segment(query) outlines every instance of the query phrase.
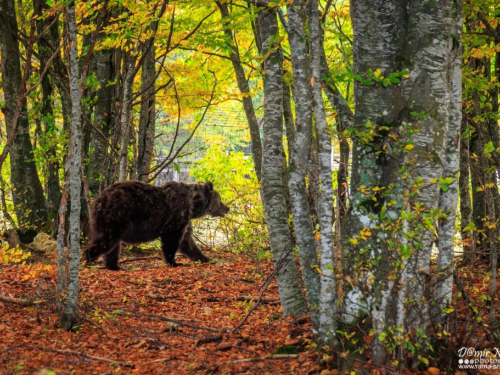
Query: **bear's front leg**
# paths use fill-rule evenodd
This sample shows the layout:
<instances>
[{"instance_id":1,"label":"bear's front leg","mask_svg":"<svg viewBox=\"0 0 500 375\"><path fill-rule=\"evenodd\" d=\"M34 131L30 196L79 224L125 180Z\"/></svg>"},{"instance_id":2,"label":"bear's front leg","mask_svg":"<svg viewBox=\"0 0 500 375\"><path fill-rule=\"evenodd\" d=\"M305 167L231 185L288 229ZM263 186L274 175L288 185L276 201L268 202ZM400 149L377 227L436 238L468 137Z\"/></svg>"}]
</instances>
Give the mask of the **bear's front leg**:
<instances>
[{"instance_id":1,"label":"bear's front leg","mask_svg":"<svg viewBox=\"0 0 500 375\"><path fill-rule=\"evenodd\" d=\"M200 249L197 245L192 237L192 227L191 222L186 229L178 251L182 254L186 256L193 261L201 261L201 263L207 263L211 260L203 254Z\"/></svg>"},{"instance_id":2,"label":"bear's front leg","mask_svg":"<svg viewBox=\"0 0 500 375\"><path fill-rule=\"evenodd\" d=\"M175 259L175 255L182 239L182 233L166 232L168 233L162 233L161 237L162 245L162 250L166 261L168 265L172 267L176 267L181 264L176 263Z\"/></svg>"},{"instance_id":3,"label":"bear's front leg","mask_svg":"<svg viewBox=\"0 0 500 375\"><path fill-rule=\"evenodd\" d=\"M106 269L111 270L117 271L122 269L119 266L119 257L121 248L121 244L122 243L118 242L111 251L104 255Z\"/></svg>"},{"instance_id":4,"label":"bear's front leg","mask_svg":"<svg viewBox=\"0 0 500 375\"><path fill-rule=\"evenodd\" d=\"M107 253L109 249L113 249L116 245L118 241L112 241L108 239L104 238L98 238L100 239L95 239L90 243L89 247L85 250L84 255L84 260L86 261L86 265L89 266L93 264L97 260L99 256Z\"/></svg>"}]
</instances>

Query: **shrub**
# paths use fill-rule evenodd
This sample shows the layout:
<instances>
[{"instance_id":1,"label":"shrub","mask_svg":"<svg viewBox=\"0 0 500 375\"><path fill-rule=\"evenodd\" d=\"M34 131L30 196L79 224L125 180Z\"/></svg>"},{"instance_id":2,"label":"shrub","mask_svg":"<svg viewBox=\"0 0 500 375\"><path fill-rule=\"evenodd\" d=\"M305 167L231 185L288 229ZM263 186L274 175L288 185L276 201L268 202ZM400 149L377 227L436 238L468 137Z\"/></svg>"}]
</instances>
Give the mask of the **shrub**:
<instances>
[{"instance_id":1,"label":"shrub","mask_svg":"<svg viewBox=\"0 0 500 375\"><path fill-rule=\"evenodd\" d=\"M208 234L216 245L220 246L221 242L226 245L232 244L231 249L235 251L251 251L257 254L266 254L269 248L269 244L263 208L260 196L260 187L255 174L252 160L241 152L226 152L219 146L215 146L207 150L205 157L197 161L191 171L191 175L198 181L212 181L221 195L223 202L230 207L230 211L226 217L221 219L216 228L211 227Z\"/></svg>"}]
</instances>

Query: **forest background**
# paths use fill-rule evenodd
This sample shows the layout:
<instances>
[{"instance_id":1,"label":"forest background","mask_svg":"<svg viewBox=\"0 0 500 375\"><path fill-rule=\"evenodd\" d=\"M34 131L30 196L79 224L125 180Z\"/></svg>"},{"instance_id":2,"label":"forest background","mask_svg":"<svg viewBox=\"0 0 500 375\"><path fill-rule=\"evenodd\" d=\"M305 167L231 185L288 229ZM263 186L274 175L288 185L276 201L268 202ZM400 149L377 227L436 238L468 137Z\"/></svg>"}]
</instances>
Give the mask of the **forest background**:
<instances>
[{"instance_id":1,"label":"forest background","mask_svg":"<svg viewBox=\"0 0 500 375\"><path fill-rule=\"evenodd\" d=\"M283 316L299 317L309 311L313 338L324 368L346 368L363 362L367 371L401 371L405 368L458 368L460 347L492 351L498 346L500 330L497 280L500 206L497 175L500 167L499 99L500 57L500 9L496 0L459 1L259 1L102 1L76 2L0 0L1 114L0 195L4 233L28 243L42 230L57 239L57 281L53 300L63 328L77 327L80 253L89 236L88 217L93 200L111 183L133 179L151 183L165 177L165 172L182 174L185 161L193 157L189 178L201 181L211 180L231 209L231 215L217 223L215 237L226 240L226 249L273 261ZM5 271L26 261L27 253L6 243L0 250L0 261ZM243 112L245 121L220 131L225 115ZM5 292L5 303L30 302L9 297ZM251 144L251 159L243 155Z\"/></svg>"}]
</instances>

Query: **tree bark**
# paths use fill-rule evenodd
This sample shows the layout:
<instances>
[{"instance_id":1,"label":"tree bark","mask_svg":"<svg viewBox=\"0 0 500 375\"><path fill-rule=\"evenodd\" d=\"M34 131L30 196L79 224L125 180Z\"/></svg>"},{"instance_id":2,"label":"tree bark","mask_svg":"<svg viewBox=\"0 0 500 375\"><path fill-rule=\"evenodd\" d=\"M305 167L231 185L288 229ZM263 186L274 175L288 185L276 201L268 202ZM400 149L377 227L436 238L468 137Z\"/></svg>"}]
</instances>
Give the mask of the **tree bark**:
<instances>
[{"instance_id":1,"label":"tree bark","mask_svg":"<svg viewBox=\"0 0 500 375\"><path fill-rule=\"evenodd\" d=\"M76 25L75 8L75 3L73 2L68 5L68 29L70 44L70 90L72 102L71 127L70 134L70 154L67 159L67 173L69 173L69 191L71 196L70 223L70 257L69 276L66 301L63 315L61 319L61 325L64 329L69 330L77 323L77 317L76 313L78 301L79 277L80 255L80 218L81 198L80 200L81 186L82 146L82 134L81 117L82 113L79 78L77 29Z\"/></svg>"},{"instance_id":2,"label":"tree bark","mask_svg":"<svg viewBox=\"0 0 500 375\"><path fill-rule=\"evenodd\" d=\"M441 193L439 207L446 216L439 221L438 236L438 247L439 251L437 269L438 281L436 293L436 304L439 308L439 313L444 321L446 314L444 308L449 306L452 301L452 295L454 264L454 252L455 248L454 241L459 185L457 175L460 168L460 133L462 121L462 48L461 44L463 23L461 3L455 16L456 26L454 32L460 45L455 47L455 55L452 68L450 100L450 116L443 175L445 179L451 177L452 181L447 190Z\"/></svg>"},{"instance_id":3,"label":"tree bark","mask_svg":"<svg viewBox=\"0 0 500 375\"><path fill-rule=\"evenodd\" d=\"M48 159L46 163L47 167L47 180L46 184L47 206L49 213L56 212L60 204L61 194L61 189L59 183L59 162L54 148L51 148L47 151ZM55 118L53 112L53 96L54 88L48 74L44 74L41 79L42 95L42 103L41 114L44 134L49 137L57 131L55 125ZM37 35L41 35L45 28L49 27L48 33L51 35L58 34L57 28L58 26L53 17L49 16L43 18L37 17ZM48 45L43 38L38 41L38 47L40 58L40 65L39 72L43 72L52 54ZM49 8L44 0L35 0L33 4L34 10L34 14L39 16Z\"/></svg>"},{"instance_id":4,"label":"tree bark","mask_svg":"<svg viewBox=\"0 0 500 375\"><path fill-rule=\"evenodd\" d=\"M119 172L118 181L125 181L128 177L128 148L130 137L130 120L131 108L132 86L136 71L135 66L137 58L131 52L127 57L127 68L124 79L122 96L120 118L120 138L119 136L120 151Z\"/></svg>"},{"instance_id":5,"label":"tree bark","mask_svg":"<svg viewBox=\"0 0 500 375\"><path fill-rule=\"evenodd\" d=\"M352 252L355 256L347 264L354 273L357 264L371 264L370 270L361 277L360 289L369 291L365 300L371 315L375 332L373 343L373 362L384 365L388 359L384 341L388 334L387 328L403 320L395 314L400 279L405 278L406 296L410 296L413 303L405 305L412 330L418 328L426 333L429 322L430 258L434 235L432 225L425 218L437 211L440 194L439 184L430 182L443 178L443 165L450 118L450 96L454 41L456 37L453 3L441 1L431 4L395 1L368 1L352 0L351 13L354 35L354 60L357 79L354 90L356 110L353 149L350 207L343 223L343 255L347 260ZM382 79L405 69L408 75L392 80L385 86ZM360 311L354 305L355 301L347 299L346 310ZM402 227L407 227L413 238L402 236ZM409 260L403 274L399 266L408 256ZM395 221L402 225L401 230L390 229ZM402 246L395 252L394 241ZM428 224L417 227L419 219ZM416 205L424 211L415 210Z\"/></svg>"},{"instance_id":6,"label":"tree bark","mask_svg":"<svg viewBox=\"0 0 500 375\"><path fill-rule=\"evenodd\" d=\"M3 109L5 116L7 132L13 127L16 110L20 110L15 134L10 152L10 158L12 193L19 228L27 228L33 226L40 226L47 218L47 210L42 187L31 152L32 148L29 132L29 124L26 98L22 99L21 108L17 108L18 98L22 94L21 85L23 80L21 72L19 43L17 38L18 32L14 0L0 0L0 39L2 78L5 105Z\"/></svg>"},{"instance_id":7,"label":"tree bark","mask_svg":"<svg viewBox=\"0 0 500 375\"><path fill-rule=\"evenodd\" d=\"M89 189L93 197L97 197L102 189L106 187L107 169L108 154L111 129L111 117L113 105L113 86L109 84L113 79L113 70L114 64L113 60L114 54L113 50L104 50L96 53L95 58L95 68L97 80L99 84L99 88L96 93L97 98L94 109L94 116L93 127L91 135L90 152L88 169Z\"/></svg>"},{"instance_id":8,"label":"tree bark","mask_svg":"<svg viewBox=\"0 0 500 375\"><path fill-rule=\"evenodd\" d=\"M464 255L464 260L472 263L475 258L475 239L477 235L476 231L464 230L472 221L472 208L470 191L469 150L469 135L462 136L467 133L467 123L465 119L462 118L460 134L461 132L460 147L460 169L459 184L460 206L460 216L461 236L464 243L463 247Z\"/></svg>"},{"instance_id":9,"label":"tree bark","mask_svg":"<svg viewBox=\"0 0 500 375\"><path fill-rule=\"evenodd\" d=\"M284 152L283 147L283 87L282 64L283 58L279 44L275 38L279 33L276 15L274 11L267 9L261 9L258 14L260 36L264 43L262 53L265 58L264 63L264 103L263 140L261 197L263 202L275 268L286 257L285 263L276 276L284 315L297 317L307 312L307 306L302 290L294 259L291 240L288 225L288 216L282 174Z\"/></svg>"},{"instance_id":10,"label":"tree bark","mask_svg":"<svg viewBox=\"0 0 500 375\"><path fill-rule=\"evenodd\" d=\"M307 298L311 314L313 333L317 335L320 327L318 311L319 307L320 287L318 268L318 258L306 190L306 183L305 179L308 160L311 150L312 129L311 86L310 88L311 77L309 68L307 39L305 30L306 12L306 1L298 1L291 5L287 5L288 19L288 32L294 81L293 96L295 101L296 119L296 134L291 156L289 186L292 205L293 221L299 252Z\"/></svg>"},{"instance_id":11,"label":"tree bark","mask_svg":"<svg viewBox=\"0 0 500 375\"><path fill-rule=\"evenodd\" d=\"M332 347L337 343L336 334L337 328L335 312L336 292L333 233L333 197L331 156L332 152L332 131L327 123L323 99L320 58L323 44L322 33L319 20L320 16L317 0L310 0L309 29L311 44L310 50L311 60L311 80L314 114L316 129L316 135L319 145L318 149L319 171L321 190L318 198L320 231L321 235L320 280L320 303L319 307L320 315L320 330L319 335L325 345Z\"/></svg>"},{"instance_id":12,"label":"tree bark","mask_svg":"<svg viewBox=\"0 0 500 375\"><path fill-rule=\"evenodd\" d=\"M154 37L146 42L144 49L145 56L142 68L142 101L140 111L139 123L137 169L136 173L138 180L147 182L149 178L149 171L153 157L154 148L155 126L156 115L155 106L156 100L155 91L155 54Z\"/></svg>"}]
</instances>

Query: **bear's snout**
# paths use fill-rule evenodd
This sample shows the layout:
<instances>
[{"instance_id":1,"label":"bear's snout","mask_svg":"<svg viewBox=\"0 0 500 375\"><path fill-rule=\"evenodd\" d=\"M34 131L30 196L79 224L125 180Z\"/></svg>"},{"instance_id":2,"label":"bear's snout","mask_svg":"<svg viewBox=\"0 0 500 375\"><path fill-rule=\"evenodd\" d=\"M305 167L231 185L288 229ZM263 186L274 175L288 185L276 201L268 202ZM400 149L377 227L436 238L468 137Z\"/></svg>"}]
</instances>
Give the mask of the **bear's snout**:
<instances>
[{"instance_id":1,"label":"bear's snout","mask_svg":"<svg viewBox=\"0 0 500 375\"><path fill-rule=\"evenodd\" d=\"M229 207L225 205L221 202L221 206L217 211L212 214L215 217L224 217L229 211Z\"/></svg>"}]
</instances>

